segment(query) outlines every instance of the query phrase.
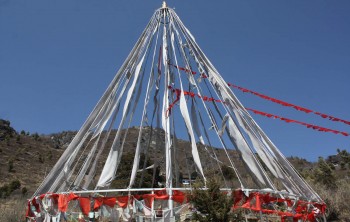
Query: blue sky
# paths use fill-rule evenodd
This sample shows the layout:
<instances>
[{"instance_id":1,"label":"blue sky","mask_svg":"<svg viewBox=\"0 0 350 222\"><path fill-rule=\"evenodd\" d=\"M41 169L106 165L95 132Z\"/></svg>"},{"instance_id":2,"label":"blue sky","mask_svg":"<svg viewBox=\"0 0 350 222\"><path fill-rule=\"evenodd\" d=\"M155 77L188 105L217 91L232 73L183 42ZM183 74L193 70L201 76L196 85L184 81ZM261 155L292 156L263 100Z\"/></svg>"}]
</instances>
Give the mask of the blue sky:
<instances>
[{"instance_id":1,"label":"blue sky","mask_svg":"<svg viewBox=\"0 0 350 222\"><path fill-rule=\"evenodd\" d=\"M0 0L0 118L9 119L15 129L45 134L67 130L78 130L104 91L136 41L155 10L161 6L161 1L111 0L98 1L94 0L62 0L58 1L36 0ZM258 0L224 1L193 0L189 1L171 0L167 4L174 9L192 33L203 50L225 79L230 82L285 101L350 121L349 85L350 81L350 2L346 0L328 1L315 0L303 1ZM327 156L335 153L337 148L350 150L350 137L315 131L302 126L270 119L252 114L255 119L284 154L303 157L310 160L317 160L318 156ZM326 120L314 115L302 113L235 90L238 97L245 106L289 118L350 133L350 126Z\"/></svg>"}]
</instances>

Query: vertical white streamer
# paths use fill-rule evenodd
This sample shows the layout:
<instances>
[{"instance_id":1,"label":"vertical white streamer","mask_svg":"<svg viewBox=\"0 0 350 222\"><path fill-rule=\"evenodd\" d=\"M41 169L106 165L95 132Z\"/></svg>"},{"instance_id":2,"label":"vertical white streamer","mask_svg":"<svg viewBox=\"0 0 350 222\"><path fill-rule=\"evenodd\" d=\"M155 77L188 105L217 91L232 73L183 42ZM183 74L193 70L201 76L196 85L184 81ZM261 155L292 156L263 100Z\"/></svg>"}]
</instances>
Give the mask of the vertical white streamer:
<instances>
[{"instance_id":1,"label":"vertical white streamer","mask_svg":"<svg viewBox=\"0 0 350 222\"><path fill-rule=\"evenodd\" d=\"M115 173L117 166L118 158L120 154L118 146L119 148L120 143L119 139L120 139L121 128L124 123L126 117L129 110L130 104L130 100L134 92L137 81L139 77L140 72L146 53L145 53L140 61L136 67L133 82L128 91L123 110L123 114L121 122L118 129L117 134L114 141L106 162L102 171L101 175L97 184L97 187L105 187L109 185L112 181L115 175Z\"/></svg>"}]
</instances>

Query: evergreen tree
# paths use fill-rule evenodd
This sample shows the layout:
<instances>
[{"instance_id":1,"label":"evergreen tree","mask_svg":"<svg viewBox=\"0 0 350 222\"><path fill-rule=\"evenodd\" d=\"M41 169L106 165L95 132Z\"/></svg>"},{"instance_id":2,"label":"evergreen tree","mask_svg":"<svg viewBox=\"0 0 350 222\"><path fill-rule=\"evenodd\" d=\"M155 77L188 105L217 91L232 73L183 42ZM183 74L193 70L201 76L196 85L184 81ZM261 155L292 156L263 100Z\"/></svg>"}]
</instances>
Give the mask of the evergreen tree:
<instances>
[{"instance_id":1,"label":"evergreen tree","mask_svg":"<svg viewBox=\"0 0 350 222\"><path fill-rule=\"evenodd\" d=\"M193 214L193 218L195 221L206 222L212 221L219 222L225 222L229 221L229 219L231 212L231 208L233 204L233 197L227 195L227 193L221 191L219 183L214 179L210 179L207 183L207 189L199 188L200 184L196 184L194 188L192 196L191 201L197 211Z\"/></svg>"},{"instance_id":2,"label":"evergreen tree","mask_svg":"<svg viewBox=\"0 0 350 222\"><path fill-rule=\"evenodd\" d=\"M131 171L133 166L134 157L133 153L125 153L119 165L115 180L111 183L111 188L119 189L127 187L129 184L131 175ZM158 187L158 182L160 181L159 174L159 168L156 168L154 185L153 183L152 185L153 179L153 172L154 168L146 170L143 172L138 172L135 180L134 187L136 187L141 186L139 187L147 188ZM149 159L145 160L145 156L142 152L140 155L139 170L142 170L142 166L144 165L144 161L146 161L147 161L146 166L148 166L152 165L151 161ZM142 182L141 180L142 174L143 174Z\"/></svg>"},{"instance_id":3,"label":"evergreen tree","mask_svg":"<svg viewBox=\"0 0 350 222\"><path fill-rule=\"evenodd\" d=\"M346 169L346 165L348 165L349 168L350 166L350 153L345 150L343 150L337 149L338 155L340 156L341 160L340 165L341 163L341 169L344 170Z\"/></svg>"},{"instance_id":4,"label":"evergreen tree","mask_svg":"<svg viewBox=\"0 0 350 222\"><path fill-rule=\"evenodd\" d=\"M329 189L333 189L337 188L335 174L334 176L334 172L331 166L321 157L320 156L317 164L317 168L315 170L315 181L316 183L320 183L324 185Z\"/></svg>"}]
</instances>

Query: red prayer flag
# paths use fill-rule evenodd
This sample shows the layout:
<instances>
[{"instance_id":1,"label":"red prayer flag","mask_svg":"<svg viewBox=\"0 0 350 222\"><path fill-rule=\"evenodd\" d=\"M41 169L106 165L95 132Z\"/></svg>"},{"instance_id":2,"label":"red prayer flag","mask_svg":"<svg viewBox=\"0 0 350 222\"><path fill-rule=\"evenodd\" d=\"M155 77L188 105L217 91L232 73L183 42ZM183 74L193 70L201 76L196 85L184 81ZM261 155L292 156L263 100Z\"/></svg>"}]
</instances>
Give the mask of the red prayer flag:
<instances>
[{"instance_id":1,"label":"red prayer flag","mask_svg":"<svg viewBox=\"0 0 350 222\"><path fill-rule=\"evenodd\" d=\"M342 122L343 123L350 125L350 121L348 121L325 114L308 109L303 107L288 103L284 101L280 100L264 95L245 88L229 83L228 82L228 86L239 89L241 91L245 93L248 92L250 93L266 100L268 100L281 105L291 107L299 111L301 111L307 113L313 113L322 117L323 118L329 118L329 120Z\"/></svg>"},{"instance_id":2,"label":"red prayer flag","mask_svg":"<svg viewBox=\"0 0 350 222\"><path fill-rule=\"evenodd\" d=\"M68 195L64 194L59 194L58 201L58 210L61 212L66 212L68 208Z\"/></svg>"},{"instance_id":3,"label":"red prayer flag","mask_svg":"<svg viewBox=\"0 0 350 222\"><path fill-rule=\"evenodd\" d=\"M116 202L120 207L125 208L126 208L129 200L129 197L127 196L118 196L120 197L116 197L117 202Z\"/></svg>"},{"instance_id":4,"label":"red prayer flag","mask_svg":"<svg viewBox=\"0 0 350 222\"><path fill-rule=\"evenodd\" d=\"M79 203L83 214L87 216L89 214L90 210L90 198L86 197L79 197Z\"/></svg>"}]
</instances>

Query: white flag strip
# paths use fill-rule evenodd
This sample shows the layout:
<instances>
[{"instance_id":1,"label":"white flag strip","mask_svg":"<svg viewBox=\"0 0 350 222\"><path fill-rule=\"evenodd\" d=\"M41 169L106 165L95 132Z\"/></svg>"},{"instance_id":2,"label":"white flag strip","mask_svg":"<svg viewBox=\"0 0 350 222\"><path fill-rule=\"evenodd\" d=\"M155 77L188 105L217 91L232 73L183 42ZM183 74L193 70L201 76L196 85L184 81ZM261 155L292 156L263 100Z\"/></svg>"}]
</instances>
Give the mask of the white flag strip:
<instances>
[{"instance_id":1,"label":"white flag strip","mask_svg":"<svg viewBox=\"0 0 350 222\"><path fill-rule=\"evenodd\" d=\"M74 183L74 187L80 187L80 185L85 176L88 169L91 164L93 157L95 157L95 154L99 144L100 138L100 136L99 136L94 143L94 144L83 164L82 168L81 168L79 173L72 183L73 185Z\"/></svg>"},{"instance_id":2,"label":"white flag strip","mask_svg":"<svg viewBox=\"0 0 350 222\"><path fill-rule=\"evenodd\" d=\"M163 37L162 54L162 58L164 70L164 94L163 98L162 119L162 126L165 133L165 151L166 173L166 187L172 187L172 168L171 170L172 165L171 152L172 141L170 127L170 120L167 115L168 108L170 104L169 99L169 92L168 87L171 83L170 76L168 60L168 34L166 26L166 16L164 12L163 23Z\"/></svg>"},{"instance_id":3,"label":"white flag strip","mask_svg":"<svg viewBox=\"0 0 350 222\"><path fill-rule=\"evenodd\" d=\"M314 192L313 192L307 187L308 185L304 182L303 184L303 179L298 175L294 169L292 169L291 164L284 158L278 158L278 162L282 163L284 170L286 170L289 172L289 176L292 176L293 180L298 181L297 190L303 190L303 192L298 192L299 195L314 197ZM225 95L229 96L230 101L234 101L237 106L238 107L247 115L249 115L243 107L243 106L233 94L229 88L221 78L218 78L221 83L222 88L220 89L224 89ZM275 149L279 151L276 153L275 151L275 155L277 155L277 153L281 153L280 152L277 148ZM292 187L285 187L288 189L292 189ZM252 123L258 127L256 123L254 122ZM270 146L270 150L274 146ZM284 185L288 186L285 182ZM296 188L292 190L296 191ZM262 131L261 132L264 134Z\"/></svg>"},{"instance_id":4,"label":"white flag strip","mask_svg":"<svg viewBox=\"0 0 350 222\"><path fill-rule=\"evenodd\" d=\"M264 152L264 149L262 145L258 139L256 137L250 130L249 128L241 117L240 111L236 110L234 112L238 121L238 122L240 125L248 135L252 143L255 150L259 156L266 165L270 171L275 177L280 179L284 179L284 178L278 166L274 164L273 159L272 157L268 156L269 155Z\"/></svg>"},{"instance_id":5,"label":"white flag strip","mask_svg":"<svg viewBox=\"0 0 350 222\"><path fill-rule=\"evenodd\" d=\"M226 125L229 118L229 116L230 115L226 114L223 119L222 122L220 130L218 131L219 135L219 136L223 136L224 132L226 129Z\"/></svg>"},{"instance_id":6,"label":"white flag strip","mask_svg":"<svg viewBox=\"0 0 350 222\"><path fill-rule=\"evenodd\" d=\"M132 84L129 89L126 98L123 110L123 115L118 128L117 133L114 140L109 154L107 158L107 162L105 164L98 182L96 187L106 187L111 183L115 176L116 171L120 162L123 150L123 145L125 142L126 136L126 132L122 141L120 141L121 129L124 124L130 110L130 101L133 95L134 95L135 87L138 81L140 73L147 51L142 50L144 54L138 64L135 68L134 74L134 78ZM144 41L141 48L144 49L149 42L150 36L147 36ZM136 103L140 95L140 90L138 90L136 101ZM154 33L154 30L149 30L149 33ZM134 113L136 105L135 104L132 113ZM140 55L141 52L137 54ZM131 117L129 123L130 125ZM136 57L135 60L136 62Z\"/></svg>"},{"instance_id":7,"label":"white flag strip","mask_svg":"<svg viewBox=\"0 0 350 222\"><path fill-rule=\"evenodd\" d=\"M49 188L49 190L53 190L56 192L58 189L61 184L63 188L64 187L69 184L69 181L68 180L71 176L76 167L76 165L74 165L73 170L72 167L73 163L75 163L75 159L78 153L83 146L83 144L86 140L87 138L90 134L88 133L84 135L85 136L81 139L80 143L78 143L76 147L77 147L71 154L71 155L66 162L63 168L64 169L60 171L56 177L55 181L53 182Z\"/></svg>"},{"instance_id":8,"label":"white flag strip","mask_svg":"<svg viewBox=\"0 0 350 222\"><path fill-rule=\"evenodd\" d=\"M82 144L82 140L87 138L86 134L90 134L89 130L91 129L92 125L101 109L105 102L107 97L109 96L112 90L117 83L120 78L121 74L124 70L126 66L129 62L131 58L134 54L139 48L141 42L146 34L149 27L153 20L156 20L154 15L149 23L146 27L144 31L127 58L121 68L116 75L95 107L83 125L66 150L62 155L50 172L43 181L36 191L33 196L34 196L40 193L54 192L57 186L53 184L63 183L61 181L63 177L62 170L65 164L67 169L71 167L69 165L67 168L67 159L72 158L72 154L75 150L79 151L81 147L76 146L79 144Z\"/></svg>"},{"instance_id":9,"label":"white flag strip","mask_svg":"<svg viewBox=\"0 0 350 222\"><path fill-rule=\"evenodd\" d=\"M147 112L146 112L150 97L150 90L151 92L150 86L152 85L153 79L153 72L151 72L150 75L147 86L146 93L144 101L144 105L143 110L138 137L137 144L135 152L133 166L130 179L129 186L127 187L131 188L132 187L134 183L136 178L136 174L138 171L139 164L140 158L141 141L143 126L145 118L146 118ZM158 28L158 24L157 26L154 31ZM139 91L140 93L142 89L139 89ZM143 78L142 80L141 78L141 83L142 83ZM154 60L154 55L153 57L153 62ZM138 100L138 98L136 102L137 104ZM145 74L143 74L142 79L144 75ZM150 70L153 70L153 66L152 69ZM142 87L142 84L140 84L141 85Z\"/></svg>"},{"instance_id":10,"label":"white flag strip","mask_svg":"<svg viewBox=\"0 0 350 222\"><path fill-rule=\"evenodd\" d=\"M103 124L104 126L111 118L111 122L108 130L104 139L102 143L99 147L99 150L92 165L86 178L86 180L83 187L86 189L90 184L95 174L96 165L98 160L101 155L102 152L105 147L107 140L109 137L117 115L119 111L120 103L121 99L124 94L127 87L129 85L130 79L127 79L123 87L119 93L118 92L119 96L118 97L114 102L113 106ZM105 128L103 127L99 130L98 134L95 134L93 138L97 136L97 135L101 135L102 131Z\"/></svg>"},{"instance_id":11,"label":"white flag strip","mask_svg":"<svg viewBox=\"0 0 350 222\"><path fill-rule=\"evenodd\" d=\"M99 159L101 155L103 150L105 149L107 141L109 137L116 118L117 113L119 108L116 109L112 117L110 125L103 140L101 145L100 146L97 154L86 178L85 182L82 188L85 190L87 190L93 179L95 175L97 162Z\"/></svg>"},{"instance_id":12,"label":"white flag strip","mask_svg":"<svg viewBox=\"0 0 350 222\"><path fill-rule=\"evenodd\" d=\"M138 171L136 172L141 172L145 170L152 169L154 168L154 164L151 165L143 169L136 170Z\"/></svg>"},{"instance_id":13,"label":"white flag strip","mask_svg":"<svg viewBox=\"0 0 350 222\"><path fill-rule=\"evenodd\" d=\"M117 133L106 162L102 171L101 175L97 184L97 187L105 187L109 185L112 181L115 175L116 170L117 168L117 164L119 157L119 155L121 155L119 138L120 140L121 129L124 124L127 114L129 111L130 104L130 100L135 90L135 88L140 72L146 53L145 53L140 61L136 67L133 81L128 91L125 102L123 110L123 115Z\"/></svg>"},{"instance_id":14,"label":"white flag strip","mask_svg":"<svg viewBox=\"0 0 350 222\"><path fill-rule=\"evenodd\" d=\"M118 91L119 87L122 84L117 84L115 88L112 92L110 97L106 111L101 116L99 123L98 123L95 131L93 136L92 136L91 140L100 135L103 130L104 129L112 114L115 110L118 105L119 105L120 97L117 100L117 96L119 92L120 93L124 92L122 88L121 92ZM123 80L122 78L121 81L118 82L122 82L124 80L127 82L129 82L129 78L125 80L126 75L123 75Z\"/></svg>"},{"instance_id":15,"label":"white flag strip","mask_svg":"<svg viewBox=\"0 0 350 222\"><path fill-rule=\"evenodd\" d=\"M116 98L116 86L115 88L112 92L108 102L108 105L107 110L101 118L97 125L97 129L96 129L94 134L91 138L90 141L94 140L98 135L98 139L94 142L93 148L90 151L87 158L84 163L79 173L79 174L74 181L74 185L76 186L80 186L82 180L88 168L91 164L91 162L94 156L97 160L98 159L100 155L95 156L96 151L98 147L102 146L98 146L100 138L102 131L109 120L113 112L114 113L115 111L115 115L116 115L119 109L116 107L119 107L121 96L119 96L117 100ZM124 85L123 89L121 91L120 95L123 95L124 92L128 84L127 84L129 80L127 80L127 81ZM89 176L87 176L87 180L92 181L89 179ZM94 162L93 167L97 164L95 163ZM105 148L103 144L102 149ZM70 178L71 177L67 178L69 180ZM110 132L111 131L109 131L108 136Z\"/></svg>"},{"instance_id":16,"label":"white flag strip","mask_svg":"<svg viewBox=\"0 0 350 222\"><path fill-rule=\"evenodd\" d=\"M297 172L291 164L286 158L277 148L267 136L255 122L254 121L256 128L260 130L259 131L260 134L270 146L270 147L276 156L277 160L283 165L284 169L299 188L301 189L303 193L300 193L304 196L307 197L311 200L322 201L322 200L316 192L308 185L304 179L299 176Z\"/></svg>"},{"instance_id":17,"label":"white flag strip","mask_svg":"<svg viewBox=\"0 0 350 222\"><path fill-rule=\"evenodd\" d=\"M215 85L218 89L219 85L217 82L218 81L212 81L214 80L213 76L209 74L209 80L213 83L211 84ZM192 45L198 46L195 44L196 43L192 41ZM203 55L204 54L200 53L197 52L198 55L202 55L203 57ZM257 176L260 178L260 182L262 179L261 174L260 176ZM195 50L199 48L194 47L194 51Z\"/></svg>"},{"instance_id":18,"label":"white flag strip","mask_svg":"<svg viewBox=\"0 0 350 222\"><path fill-rule=\"evenodd\" d=\"M202 145L205 145L205 142L201 133L198 123L197 114L195 106L194 100L192 100L191 109L191 116L195 132L200 141Z\"/></svg>"},{"instance_id":19,"label":"white flag strip","mask_svg":"<svg viewBox=\"0 0 350 222\"><path fill-rule=\"evenodd\" d=\"M234 102L228 97L227 93L223 90L222 90L225 86L222 85L222 81L220 77L215 71L208 67L208 71L209 79L211 83L216 89L221 98L225 101L225 106L229 105L228 110L234 111L234 113L237 112L236 105L230 105L230 104ZM260 182L263 177L266 184L266 181L272 189L274 187L270 179L263 169L258 161L255 156L252 156L252 159L249 159L249 163L247 163L247 166L251 169L253 173L255 173ZM245 129L241 119L238 119L241 126L246 132L250 137L254 147L255 146L261 145L255 139L250 132ZM277 175L275 170L270 163L271 162L267 162L267 164L271 169L271 171L275 174L273 175ZM248 159L246 153L243 152L244 159L247 161ZM244 139L246 146L242 146L251 150L248 145ZM270 160L265 157L267 156L262 156L262 159L268 161ZM259 150L258 150L260 155L265 154ZM250 151L253 155L255 154L251 151ZM235 134L238 135L242 135L240 134ZM231 122L232 124L232 120L231 118ZM239 147L238 144L237 147Z\"/></svg>"},{"instance_id":20,"label":"white flag strip","mask_svg":"<svg viewBox=\"0 0 350 222\"><path fill-rule=\"evenodd\" d=\"M186 101L184 94L183 87L179 70L177 70L181 92L180 97L180 111L183 118L184 119L187 130L190 137L192 150L192 155L195 163L205 182L206 180L201 163L194 135L192 125L190 119ZM175 51L174 42L174 34L172 31L171 40L171 44L173 51ZM178 64L176 55L174 52L174 57L176 66L178 67Z\"/></svg>"},{"instance_id":21,"label":"white flag strip","mask_svg":"<svg viewBox=\"0 0 350 222\"><path fill-rule=\"evenodd\" d=\"M204 107L207 113L212 124L212 127L215 131L219 137L219 139L225 151L227 157L230 162L231 166L234 170L237 176L242 188L244 187L241 179L236 167L235 167L234 163L229 155L225 144L221 137L219 136L218 131L217 125L213 116L210 109L207 107L204 101L205 100L201 100ZM188 72L187 76L190 80L192 78L193 80L194 81L189 81L193 84L194 84L197 89L201 89L199 87L194 80L194 79L190 72L189 74ZM179 41L181 45L183 45L182 40L176 27L174 25L172 26L176 33ZM174 20L177 24L180 22L175 19ZM180 49L182 49L182 53L185 54L185 53L183 50L183 48ZM202 93L198 92L198 95L201 96L201 94ZM189 67L188 63L187 61L187 66ZM207 136L207 138L209 142L209 138ZM213 151L215 157L215 151ZM183 91L182 89L181 92Z\"/></svg>"},{"instance_id":22,"label":"white flag strip","mask_svg":"<svg viewBox=\"0 0 350 222\"><path fill-rule=\"evenodd\" d=\"M212 81L215 79L211 76L213 75L209 75L209 81L210 79L214 86L215 85L217 87L219 87L219 85L216 81ZM262 176L260 172L260 175L258 177L260 182L261 182L263 177ZM221 131L221 132L218 133L222 135L222 133L224 132ZM225 124L225 123L226 122L222 123ZM255 160L254 162L256 162Z\"/></svg>"},{"instance_id":23,"label":"white flag strip","mask_svg":"<svg viewBox=\"0 0 350 222\"><path fill-rule=\"evenodd\" d=\"M244 116L244 118L253 123L251 123L253 129L267 148L269 152L271 157L273 157L274 161L275 161L276 165L278 165L280 169L284 169L280 171L286 176L284 176L285 180L281 181L286 189L292 193L302 195L306 196L305 195L305 193L303 189L301 189L300 185L297 183L298 179L295 180L293 176L292 178L289 174L286 174L286 168L285 170L286 165L280 162L274 152L272 147L275 146L271 143L270 145L266 140L264 136L262 136L259 130L259 126L256 124L254 124L254 122L251 116L246 112L242 112Z\"/></svg>"},{"instance_id":24,"label":"white flag strip","mask_svg":"<svg viewBox=\"0 0 350 222\"><path fill-rule=\"evenodd\" d=\"M264 177L261 167L258 164L255 158L254 154L249 147L249 146L243 137L241 133L234 122L231 117L228 116L228 133L229 137L233 140L236 145L236 149L239 150L243 159L249 168L252 173L256 176L260 183L261 183L265 186L269 186L269 188L274 188L269 183Z\"/></svg>"},{"instance_id":25,"label":"white flag strip","mask_svg":"<svg viewBox=\"0 0 350 222\"><path fill-rule=\"evenodd\" d=\"M155 66L156 68L155 61L156 55L158 42L159 38L160 28L160 19L154 31L157 31L156 42L155 40L155 45L152 58L152 64L150 72L151 77L150 78L151 84L149 88L151 94L151 92L155 87L156 91L156 92L153 99L154 105L154 109L156 109L157 105L156 106L157 102L156 95L158 93L157 90L159 90L157 85L157 81L159 77L158 75L156 79L155 72ZM146 109L144 124L149 125L149 123L147 109ZM152 117L151 122L153 122L154 115L155 111L154 110Z\"/></svg>"},{"instance_id":26,"label":"white flag strip","mask_svg":"<svg viewBox=\"0 0 350 222\"><path fill-rule=\"evenodd\" d=\"M262 159L265 164L272 162L274 166L268 165L267 165L270 171L272 171L270 167L274 167L276 170L277 175L274 176L279 179L282 183L284 187L285 188L291 193L297 194L300 195L305 195L302 193L304 193L300 188L294 181L294 180L289 177L285 174L284 166L280 164L276 157L277 156L272 153L272 149L268 146L268 144L256 129L258 128L254 127L250 127L252 126L247 124L252 124L249 117L245 116L243 111L240 112L240 117L243 123L244 120L244 127L251 132L254 132L254 134L259 140L260 144L256 145L254 145L262 150L262 151L259 150L257 151L259 155ZM252 137L252 133L250 133L251 138ZM268 158L268 160L265 159ZM260 153L263 152L265 153Z\"/></svg>"},{"instance_id":27,"label":"white flag strip","mask_svg":"<svg viewBox=\"0 0 350 222\"><path fill-rule=\"evenodd\" d=\"M224 86L223 90L228 91L232 93L229 94L231 98L238 106L244 110L243 106L241 104L235 97L226 84L220 77L219 80L222 84L220 85L224 85ZM202 56L201 60L206 64L207 68L208 69L215 70L215 69L207 59L201 51L197 52L199 56ZM311 190L304 187L303 183L298 184L298 186L302 186L304 190ZM295 176L296 180L297 180L301 182L300 180L303 180L297 175ZM314 197L313 192L309 192L309 195L307 196ZM198 46L196 45L194 45L194 48L198 50L198 49L200 50ZM214 83L214 87L218 87L218 85ZM288 164L287 168L291 168L290 164ZM292 169L290 169L289 172L292 172ZM293 173L296 174L296 172ZM209 76L210 78L210 73Z\"/></svg>"},{"instance_id":28,"label":"white flag strip","mask_svg":"<svg viewBox=\"0 0 350 222\"><path fill-rule=\"evenodd\" d=\"M90 139L90 141L94 140L98 135L98 139L99 138L105 125L108 121L112 113L116 108L119 104L119 103L121 96L116 100L115 100L115 96L110 96L107 100L109 101L104 104L108 104L108 109L104 114L104 115L108 115L108 118L100 116L100 121L95 120L96 126L97 124L98 129L96 129L94 134ZM93 144L95 144L92 149L88 155L88 160L84 161L83 167L81 169L77 178L73 181L76 186L79 186L87 170L90 165L92 158L94 155L96 151L99 139ZM71 177L77 166L75 165L74 166L70 173L66 178L66 180L71 180ZM123 95L124 92L128 84L129 79L124 85L121 95ZM114 90L113 90L111 95L116 95ZM61 186L62 187L58 190L62 190L65 188ZM79 163L79 161L76 161L75 164ZM65 168L65 173L67 170L67 168ZM110 101L110 100L114 100L114 101ZM98 119L97 116L96 119Z\"/></svg>"}]
</instances>

